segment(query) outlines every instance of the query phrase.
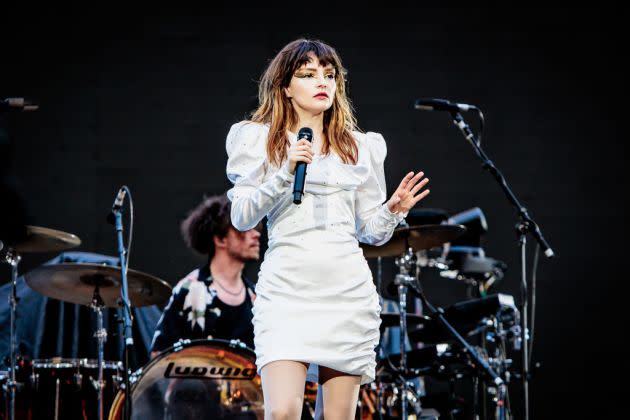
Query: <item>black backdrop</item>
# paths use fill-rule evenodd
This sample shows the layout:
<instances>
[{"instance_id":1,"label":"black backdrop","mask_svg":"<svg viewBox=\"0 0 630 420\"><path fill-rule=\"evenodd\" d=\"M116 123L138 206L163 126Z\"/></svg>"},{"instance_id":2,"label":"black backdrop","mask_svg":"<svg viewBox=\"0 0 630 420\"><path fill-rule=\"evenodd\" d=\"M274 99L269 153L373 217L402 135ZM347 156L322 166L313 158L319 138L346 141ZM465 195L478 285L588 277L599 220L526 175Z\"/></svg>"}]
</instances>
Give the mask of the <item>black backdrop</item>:
<instances>
[{"instance_id":1,"label":"black backdrop","mask_svg":"<svg viewBox=\"0 0 630 420\"><path fill-rule=\"evenodd\" d=\"M386 173L390 190L407 170L423 169L431 179L431 195L422 205L454 212L478 206L486 213L490 229L483 242L487 254L509 264L508 274L496 290L519 298L519 255L513 229L517 216L490 175L482 171L476 155L445 114L414 111L412 105L417 97L439 97L479 105L487 119L483 146L542 228L558 257L539 263L534 359L542 363L531 385L534 418L602 418L623 407L623 389L610 383L627 372L627 356L620 345L624 298L622 270L624 221L621 202L627 188L621 174L627 148L620 137L622 75L616 60L622 41L614 10L603 8L431 8L419 5L381 9L312 3L299 6L246 8L223 4L207 15L147 17L113 14L81 16L3 15L0 42L0 97L25 96L41 105L37 112L1 116L0 137L3 174L25 200L29 223L72 232L83 240L80 250L116 255L115 235L105 219L119 186L128 184L133 196L135 220L130 266L173 282L203 261L185 248L177 230L179 222L204 193L219 193L229 187L225 174L225 136L230 125L242 119L256 105L256 81L267 62L285 43L302 36L320 38L336 47L349 71L349 88L362 130L382 132L388 142ZM454 281L430 279L425 286L429 298L441 305L460 300L464 286ZM27 255L21 265L21 273L40 264L51 255ZM512 402L518 411L521 389L513 387ZM5 264L0 269L3 283L8 281L9 271ZM391 261L385 261L385 276L393 273ZM258 264L246 268L255 279ZM474 116L467 114L467 120L476 129ZM529 242L530 257L535 243Z\"/></svg>"}]
</instances>

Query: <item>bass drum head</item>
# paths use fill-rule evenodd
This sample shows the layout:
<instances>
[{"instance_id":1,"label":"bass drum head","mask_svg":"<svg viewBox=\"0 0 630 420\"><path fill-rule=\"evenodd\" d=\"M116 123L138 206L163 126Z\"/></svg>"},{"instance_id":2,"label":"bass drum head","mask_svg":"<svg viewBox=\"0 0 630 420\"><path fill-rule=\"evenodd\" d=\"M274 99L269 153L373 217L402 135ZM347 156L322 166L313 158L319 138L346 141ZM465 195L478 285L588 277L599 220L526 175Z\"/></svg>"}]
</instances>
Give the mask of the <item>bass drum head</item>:
<instances>
[{"instance_id":1,"label":"bass drum head","mask_svg":"<svg viewBox=\"0 0 630 420\"><path fill-rule=\"evenodd\" d=\"M153 419L192 419L196 420L209 419L264 419L264 404L260 376L256 373L255 353L240 342L220 340L191 340L166 349L145 366L130 376L132 403L132 419L144 420ZM121 390L116 397L109 415L109 420L119 420L123 418L125 394Z\"/></svg>"}]
</instances>

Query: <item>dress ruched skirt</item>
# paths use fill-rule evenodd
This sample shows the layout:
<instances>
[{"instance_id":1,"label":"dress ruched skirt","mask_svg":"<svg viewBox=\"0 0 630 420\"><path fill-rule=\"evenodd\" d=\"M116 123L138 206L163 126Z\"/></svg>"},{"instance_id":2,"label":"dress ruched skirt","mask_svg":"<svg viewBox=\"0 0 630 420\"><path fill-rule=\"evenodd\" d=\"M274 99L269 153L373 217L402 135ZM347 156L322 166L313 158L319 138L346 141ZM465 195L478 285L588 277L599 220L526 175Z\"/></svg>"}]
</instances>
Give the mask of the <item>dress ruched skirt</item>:
<instances>
[{"instance_id":1,"label":"dress ruched skirt","mask_svg":"<svg viewBox=\"0 0 630 420\"><path fill-rule=\"evenodd\" d=\"M323 229L312 229L282 236L278 241L271 241L260 270L253 310L253 320L258 371L271 361L288 360L310 363L308 381L317 381L315 365L327 367L349 374L360 375L362 385L375 379L375 348L379 342L380 310L379 298L372 279L372 274L355 237L353 226L341 224Z\"/></svg>"}]
</instances>

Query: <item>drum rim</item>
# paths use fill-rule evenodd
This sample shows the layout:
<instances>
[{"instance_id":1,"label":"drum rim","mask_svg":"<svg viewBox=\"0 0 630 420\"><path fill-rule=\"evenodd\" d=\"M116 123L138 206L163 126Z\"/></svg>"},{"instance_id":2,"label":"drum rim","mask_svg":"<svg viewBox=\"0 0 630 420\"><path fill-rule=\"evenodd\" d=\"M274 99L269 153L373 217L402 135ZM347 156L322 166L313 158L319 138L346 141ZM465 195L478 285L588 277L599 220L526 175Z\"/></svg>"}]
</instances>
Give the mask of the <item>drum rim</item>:
<instances>
[{"instance_id":1,"label":"drum rim","mask_svg":"<svg viewBox=\"0 0 630 420\"><path fill-rule=\"evenodd\" d=\"M98 359L82 358L79 363L81 368L98 369ZM123 369L123 365L122 361L102 361L103 369L108 369L121 370Z\"/></svg>"},{"instance_id":2,"label":"drum rim","mask_svg":"<svg viewBox=\"0 0 630 420\"><path fill-rule=\"evenodd\" d=\"M33 359L30 366L34 369L42 369L51 368L55 369L66 368L83 368L94 369L98 368L98 359L84 358L71 358L54 357L50 358ZM103 361L103 369L112 369L119 370L123 368L121 361L111 361Z\"/></svg>"},{"instance_id":3,"label":"drum rim","mask_svg":"<svg viewBox=\"0 0 630 420\"><path fill-rule=\"evenodd\" d=\"M71 358L54 357L50 358L32 359L31 364L32 369L51 368L59 369L62 368L79 368L79 358Z\"/></svg>"},{"instance_id":4,"label":"drum rim","mask_svg":"<svg viewBox=\"0 0 630 420\"><path fill-rule=\"evenodd\" d=\"M242 341L238 340L214 339L181 340L166 348L159 353L145 365L139 368L130 375L130 381L132 376L135 377L141 377L143 372L150 369L155 364L168 355L180 351L189 347L211 343L217 343L229 350L233 350L244 353L249 353L255 362L256 358L256 355L254 350L246 346ZM135 381L130 390L133 391ZM240 344L235 344L235 342L242 343Z\"/></svg>"}]
</instances>

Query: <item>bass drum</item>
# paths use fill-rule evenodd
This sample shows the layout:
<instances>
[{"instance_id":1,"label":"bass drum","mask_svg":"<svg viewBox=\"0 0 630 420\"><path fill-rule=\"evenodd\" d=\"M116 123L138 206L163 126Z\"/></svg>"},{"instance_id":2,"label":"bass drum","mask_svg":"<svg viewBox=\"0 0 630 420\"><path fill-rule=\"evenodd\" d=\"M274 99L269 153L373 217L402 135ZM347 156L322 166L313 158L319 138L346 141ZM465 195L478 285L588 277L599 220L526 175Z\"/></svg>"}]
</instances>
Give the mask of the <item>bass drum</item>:
<instances>
[{"instance_id":1,"label":"bass drum","mask_svg":"<svg viewBox=\"0 0 630 420\"><path fill-rule=\"evenodd\" d=\"M255 352L236 339L231 341L214 340L183 340L162 352L145 366L130 376L132 405L131 410L132 414L131 419L143 420L154 419L200 420L205 419L264 419L264 407L261 380L256 370ZM125 396L122 390L117 394L109 414L109 420L122 420Z\"/></svg>"}]
</instances>

